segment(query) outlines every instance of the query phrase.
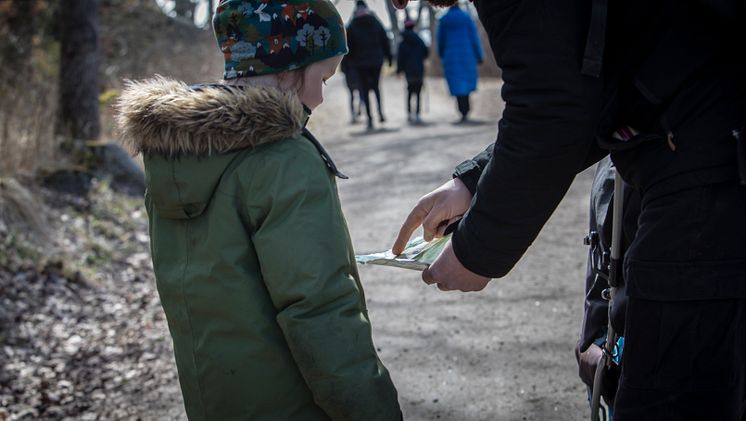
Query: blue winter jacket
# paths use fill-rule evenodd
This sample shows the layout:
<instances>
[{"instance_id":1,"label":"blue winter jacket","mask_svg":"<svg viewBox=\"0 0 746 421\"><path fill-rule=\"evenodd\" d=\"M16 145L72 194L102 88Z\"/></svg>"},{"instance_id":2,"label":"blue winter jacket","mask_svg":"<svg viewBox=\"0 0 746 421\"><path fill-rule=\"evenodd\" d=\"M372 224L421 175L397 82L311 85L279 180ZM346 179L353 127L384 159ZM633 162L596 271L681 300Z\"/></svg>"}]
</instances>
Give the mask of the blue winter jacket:
<instances>
[{"instance_id":1,"label":"blue winter jacket","mask_svg":"<svg viewBox=\"0 0 746 421\"><path fill-rule=\"evenodd\" d=\"M453 7L440 20L437 35L438 52L440 56L451 95L456 96L464 96L476 90L478 76L477 71L477 65L483 61L483 54L476 26L469 14L458 8Z\"/></svg>"}]
</instances>

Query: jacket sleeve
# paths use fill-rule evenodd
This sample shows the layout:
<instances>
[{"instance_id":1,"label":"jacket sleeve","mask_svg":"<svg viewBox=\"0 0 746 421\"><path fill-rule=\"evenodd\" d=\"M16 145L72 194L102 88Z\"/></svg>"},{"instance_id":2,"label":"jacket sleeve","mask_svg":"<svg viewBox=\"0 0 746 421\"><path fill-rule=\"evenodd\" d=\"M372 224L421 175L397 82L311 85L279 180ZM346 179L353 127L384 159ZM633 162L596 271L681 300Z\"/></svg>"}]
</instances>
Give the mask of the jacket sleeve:
<instances>
[{"instance_id":1,"label":"jacket sleeve","mask_svg":"<svg viewBox=\"0 0 746 421\"><path fill-rule=\"evenodd\" d=\"M482 173L491 159L494 148L494 144L490 144L486 149L470 159L462 162L454 170L452 176L461 180L473 195L476 193L477 185Z\"/></svg>"},{"instance_id":2,"label":"jacket sleeve","mask_svg":"<svg viewBox=\"0 0 746 421\"><path fill-rule=\"evenodd\" d=\"M378 358L371 337L371 328L361 286L358 280L346 225L338 201L335 184L316 150L307 140L297 139L291 142L305 142L300 152L274 160L266 160L260 171L255 171L250 191L254 192L247 212L253 226L253 239L265 284L278 313L276 319L283 332L291 352L318 405L334 420L399 420L401 416L396 391L386 369Z\"/></svg>"},{"instance_id":3,"label":"jacket sleeve","mask_svg":"<svg viewBox=\"0 0 746 421\"><path fill-rule=\"evenodd\" d=\"M583 1L567 0L559 2L518 2L506 9L501 1L477 0L476 4L489 35L495 57L503 72L504 85L502 91L506 104L492 156L481 175L470 209L460 223L452 239L455 254L466 268L483 276L500 277L508 273L533 241L566 192L578 171L582 169L595 142L593 136L599 108L598 80L581 76L580 67L586 33L575 28L585 28ZM548 15L556 17L549 22L542 18Z\"/></svg>"}]
</instances>

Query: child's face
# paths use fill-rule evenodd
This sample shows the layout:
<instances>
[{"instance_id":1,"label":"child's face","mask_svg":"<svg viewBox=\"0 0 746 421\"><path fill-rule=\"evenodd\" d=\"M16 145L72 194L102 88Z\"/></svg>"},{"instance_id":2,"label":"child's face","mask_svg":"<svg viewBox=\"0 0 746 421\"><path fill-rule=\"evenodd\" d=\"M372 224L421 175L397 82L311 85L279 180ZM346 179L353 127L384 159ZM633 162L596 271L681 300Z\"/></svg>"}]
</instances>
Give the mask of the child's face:
<instances>
[{"instance_id":1,"label":"child's face","mask_svg":"<svg viewBox=\"0 0 746 421\"><path fill-rule=\"evenodd\" d=\"M301 102L312 110L323 102L323 86L326 80L332 77L335 73L342 59L342 56L336 56L308 65L303 73L302 87L298 92Z\"/></svg>"}]
</instances>

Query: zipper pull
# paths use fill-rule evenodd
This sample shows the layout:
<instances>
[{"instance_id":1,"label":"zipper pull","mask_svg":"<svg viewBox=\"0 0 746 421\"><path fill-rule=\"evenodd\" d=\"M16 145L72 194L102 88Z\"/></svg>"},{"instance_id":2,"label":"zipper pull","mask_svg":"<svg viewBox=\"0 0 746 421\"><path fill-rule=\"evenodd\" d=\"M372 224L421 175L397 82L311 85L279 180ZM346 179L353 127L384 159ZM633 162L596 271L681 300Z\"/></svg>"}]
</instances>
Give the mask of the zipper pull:
<instances>
[{"instance_id":1,"label":"zipper pull","mask_svg":"<svg viewBox=\"0 0 746 421\"><path fill-rule=\"evenodd\" d=\"M743 128L733 130L732 134L735 139L737 143L737 163L739 176L740 180L740 184L746 186L746 139L744 139Z\"/></svg>"},{"instance_id":2,"label":"zipper pull","mask_svg":"<svg viewBox=\"0 0 746 421\"><path fill-rule=\"evenodd\" d=\"M673 133L669 131L666 136L668 146L672 151L676 151L676 146L673 141L674 135Z\"/></svg>"}]
</instances>

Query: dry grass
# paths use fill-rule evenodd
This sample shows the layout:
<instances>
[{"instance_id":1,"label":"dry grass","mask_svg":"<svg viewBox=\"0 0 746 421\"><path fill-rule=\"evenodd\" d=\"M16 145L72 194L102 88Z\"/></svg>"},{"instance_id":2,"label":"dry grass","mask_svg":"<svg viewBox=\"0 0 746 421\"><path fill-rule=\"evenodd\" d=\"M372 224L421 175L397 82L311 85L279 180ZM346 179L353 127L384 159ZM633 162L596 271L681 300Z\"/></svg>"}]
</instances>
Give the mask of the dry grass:
<instances>
[{"instance_id":1,"label":"dry grass","mask_svg":"<svg viewBox=\"0 0 746 421\"><path fill-rule=\"evenodd\" d=\"M102 142L113 141L115 137L112 105L125 79L138 79L152 76L156 73L191 83L217 81L221 76L222 59L210 30L204 30L170 18L161 12L153 0L103 0L100 4L101 92ZM0 75L0 177L31 176L66 167L63 154L59 152L61 140L55 136L58 94L57 82L59 47L51 35L51 25L41 24L50 20L53 1L33 0L46 8L37 10L39 22L30 43L21 43L4 23L14 8L0 7ZM30 46L30 50L22 54L29 59L16 64L9 63L3 53L21 44ZM11 0L0 0L0 6L11 4Z\"/></svg>"}]
</instances>

